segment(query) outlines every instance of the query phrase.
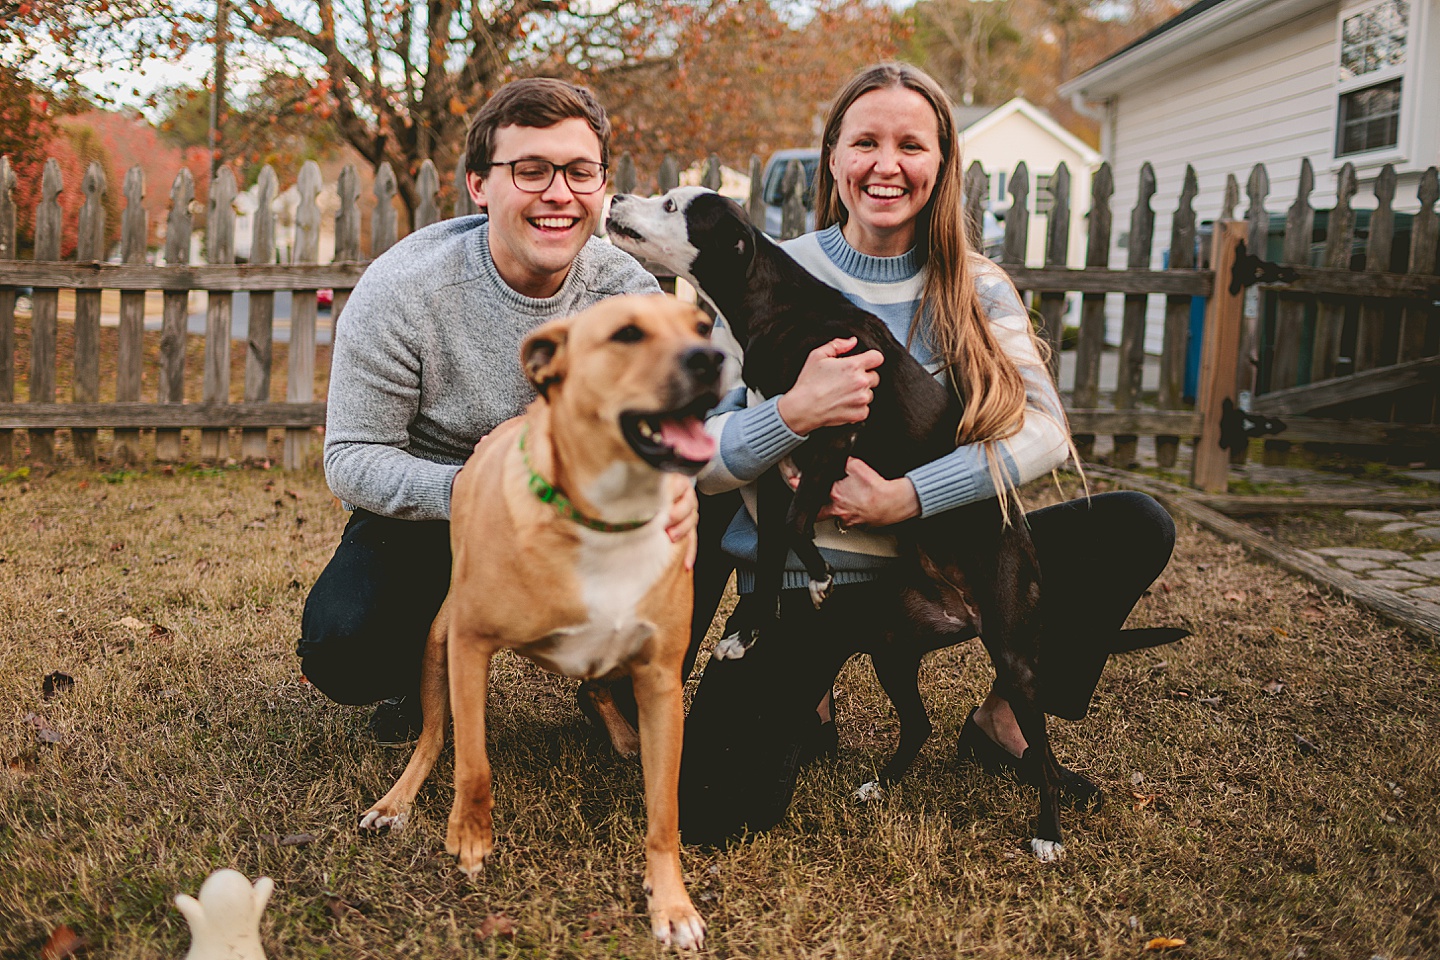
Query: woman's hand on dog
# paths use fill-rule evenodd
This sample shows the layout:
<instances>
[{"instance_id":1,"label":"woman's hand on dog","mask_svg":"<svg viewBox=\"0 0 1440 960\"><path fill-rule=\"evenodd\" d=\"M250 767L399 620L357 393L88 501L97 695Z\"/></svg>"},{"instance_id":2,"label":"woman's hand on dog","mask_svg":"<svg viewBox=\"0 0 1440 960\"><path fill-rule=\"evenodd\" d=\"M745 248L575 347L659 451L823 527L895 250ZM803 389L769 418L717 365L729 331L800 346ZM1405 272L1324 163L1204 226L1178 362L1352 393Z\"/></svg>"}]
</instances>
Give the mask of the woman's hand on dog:
<instances>
[{"instance_id":1,"label":"woman's hand on dog","mask_svg":"<svg viewBox=\"0 0 1440 960\"><path fill-rule=\"evenodd\" d=\"M866 419L874 388L879 384L879 375L875 371L884 360L880 351L872 350L851 356L843 356L857 345L854 337L833 340L811 351L793 387L779 398L777 408L786 425L797 435L806 436L818 428L856 423Z\"/></svg>"},{"instance_id":2,"label":"woman's hand on dog","mask_svg":"<svg viewBox=\"0 0 1440 960\"><path fill-rule=\"evenodd\" d=\"M846 475L831 486L831 503L820 510L816 519L834 518L844 527L885 527L920 515L921 509L917 493L911 481L903 476L894 480L886 479L862 460L851 457L846 462ZM784 476L793 490L798 486L800 475L793 471Z\"/></svg>"},{"instance_id":3,"label":"woman's hand on dog","mask_svg":"<svg viewBox=\"0 0 1440 960\"><path fill-rule=\"evenodd\" d=\"M698 539L694 534L698 526L698 499L691 481L680 477L673 477L672 481L677 488L675 497L671 505L666 527L666 532L672 542L679 542L684 538L689 537L684 567L686 571L693 570L697 553Z\"/></svg>"}]
</instances>

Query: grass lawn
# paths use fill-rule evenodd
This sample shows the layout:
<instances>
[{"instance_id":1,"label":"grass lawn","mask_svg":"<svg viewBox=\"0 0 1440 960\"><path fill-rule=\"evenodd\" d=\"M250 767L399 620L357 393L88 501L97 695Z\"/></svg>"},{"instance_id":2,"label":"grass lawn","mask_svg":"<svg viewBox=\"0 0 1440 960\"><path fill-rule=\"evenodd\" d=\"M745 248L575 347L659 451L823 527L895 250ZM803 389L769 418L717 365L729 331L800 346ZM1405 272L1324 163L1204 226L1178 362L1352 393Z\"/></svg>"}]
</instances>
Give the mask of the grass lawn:
<instances>
[{"instance_id":1,"label":"grass lawn","mask_svg":"<svg viewBox=\"0 0 1440 960\"><path fill-rule=\"evenodd\" d=\"M508 654L496 658L490 694L498 854L482 879L467 881L442 851L451 767L448 748L404 834L362 837L355 819L399 774L408 752L376 746L364 732L370 709L332 705L302 680L293 651L304 596L336 543L344 515L315 472L153 466L109 473L71 468L0 484L0 957L34 957L51 929L65 923L91 940L91 955L119 958L181 957L189 934L171 899L226 865L277 883L261 929L269 957L653 957L641 886L643 825L640 766L616 758L574 709L573 685ZM1186 940L1170 956L1272 958L1440 956L1440 684L1437 651L1183 523L1175 559L1131 623L1191 625L1197 636L1169 648L1114 658L1086 721L1053 724L1058 755L1106 785L1110 800L1098 813L1066 815L1068 857L1043 866L1026 853L1035 792L958 766L950 758L960 723L987 688L991 670L976 643L930 657L922 680L937 732L901 789L868 806L847 798L894 747L897 723L866 662L852 662L840 680L841 758L804 773L789 817L775 831L723 850L683 849L689 888L709 926L709 957L1135 957L1156 936ZM59 670L75 683L45 696L45 676ZM499 914L513 921L513 935L481 935Z\"/></svg>"}]
</instances>

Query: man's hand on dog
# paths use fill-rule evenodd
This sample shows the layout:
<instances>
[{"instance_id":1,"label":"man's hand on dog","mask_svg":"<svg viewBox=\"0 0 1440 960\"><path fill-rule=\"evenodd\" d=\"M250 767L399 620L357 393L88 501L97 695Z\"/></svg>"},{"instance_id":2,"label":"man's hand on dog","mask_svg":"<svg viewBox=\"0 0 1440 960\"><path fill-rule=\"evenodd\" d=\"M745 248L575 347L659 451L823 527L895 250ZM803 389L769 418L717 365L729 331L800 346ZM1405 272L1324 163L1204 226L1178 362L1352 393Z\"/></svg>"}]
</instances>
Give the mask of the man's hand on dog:
<instances>
[{"instance_id":1,"label":"man's hand on dog","mask_svg":"<svg viewBox=\"0 0 1440 960\"><path fill-rule=\"evenodd\" d=\"M666 532L671 542L679 542L684 538L689 537L684 567L687 571L693 570L697 554L698 538L693 535L698 526L698 498L691 482L687 479L676 476L671 479L677 489L675 498L672 502L666 528Z\"/></svg>"},{"instance_id":2,"label":"man's hand on dog","mask_svg":"<svg viewBox=\"0 0 1440 960\"><path fill-rule=\"evenodd\" d=\"M831 486L831 503L820 510L816 519L835 518L843 529L854 527L885 527L920 515L921 508L915 488L907 477L887 480L862 460L851 457L846 461L846 475ZM781 471L792 490L798 487L801 474L793 469Z\"/></svg>"},{"instance_id":3,"label":"man's hand on dog","mask_svg":"<svg viewBox=\"0 0 1440 960\"><path fill-rule=\"evenodd\" d=\"M778 411L788 427L796 434L806 436L818 428L862 422L867 418L873 390L879 383L879 375L874 371L883 361L883 353L873 350L851 356L842 356L856 346L857 340L853 337L833 340L811 351L793 387L779 398Z\"/></svg>"}]
</instances>

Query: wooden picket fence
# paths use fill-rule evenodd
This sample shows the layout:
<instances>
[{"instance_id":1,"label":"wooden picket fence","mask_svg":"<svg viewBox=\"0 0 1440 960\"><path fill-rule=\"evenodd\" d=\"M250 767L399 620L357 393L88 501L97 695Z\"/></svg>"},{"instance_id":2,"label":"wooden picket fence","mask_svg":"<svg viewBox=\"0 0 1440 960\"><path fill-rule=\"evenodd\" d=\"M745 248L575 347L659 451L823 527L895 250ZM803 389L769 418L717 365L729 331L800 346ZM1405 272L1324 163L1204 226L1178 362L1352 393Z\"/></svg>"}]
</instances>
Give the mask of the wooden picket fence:
<instances>
[{"instance_id":1,"label":"wooden picket fence","mask_svg":"<svg viewBox=\"0 0 1440 960\"><path fill-rule=\"evenodd\" d=\"M1436 276L1436 169L1426 172L1411 226L1408 271L1392 271L1394 171L1381 173L1362 271L1353 270L1355 170L1341 169L1321 265L1310 265L1313 175L1306 164L1285 231L1282 260L1293 272L1280 281L1241 259L1242 248L1263 255L1270 232L1265 169L1257 166L1249 179L1249 209L1236 221L1240 190L1231 176L1209 249L1200 255L1196 176L1189 170L1172 221L1167 269L1152 269L1155 179L1149 163L1140 170L1139 202L1131 212L1126 268L1111 269L1113 176L1107 164L1094 174L1088 211L1072 212L1069 171L1062 165L1050 178L1044 263L1027 266L1029 172L1022 162L1014 172L1001 262L1030 303L1052 348L1052 373L1058 374L1062 317L1069 292L1082 295L1075 379L1065 399L1081 455L1092 457L1097 436L1114 436L1113 463L1133 461L1138 437L1154 436L1160 465L1174 466L1182 439L1197 438L1196 481L1211 488L1224 483L1224 464L1244 451L1218 448L1223 402L1252 394L1251 410L1286 419L1284 442L1384 445L1434 457L1440 435L1436 420L1440 286ZM209 196L204 264L189 264L194 184L183 170L172 186L163 267L146 264L143 176L137 166L126 176L119 263L102 262L104 173L94 164L85 178L75 261L60 261L60 173L54 160L46 165L33 260L15 260L14 174L0 157L0 464L13 459L12 431L27 430L33 459L54 457L54 430L69 429L76 458L98 458L97 430L114 431L108 459L127 463L140 455L140 430L154 430L157 458L178 459L182 429L199 428L199 457L225 458L230 430L240 429L239 456L264 457L269 428L285 429L284 465L301 465L324 418L324 404L315 399L316 290L333 289L335 319L367 263L397 241L394 175L386 164L377 172L370 250L362 252L358 178L351 167L340 175L333 262L318 264L320 170L307 163L299 176L300 205L291 263L274 264L275 226L269 206L279 184L268 167L262 174L250 263L234 263L234 177L222 169ZM187 305L192 289L207 292L202 401L184 402ZM99 402L100 297L103 290L121 291L115 402ZM61 403L55 395L59 290L75 290L73 397ZM158 390L153 402L141 397L145 294L163 290ZM270 401L275 291L293 292L285 401ZM1208 314L1198 396L1192 408L1182 396L1191 302L1206 297ZM243 400L230 403L231 307L235 291L250 292ZM33 288L27 401L15 403L15 305L17 288ZM1164 298L1159 392L1143 393L1145 331L1151 297ZM1118 380L1100 384L1107 296L1123 295ZM632 162L621 156L613 173L617 192L662 191L679 183L678 166L667 158L652 181L640 183ZM782 235L804 230L799 163L787 171ZM421 172L422 203L414 219L416 229L440 219L439 175L428 161ZM966 173L967 216L977 246L987 175L976 163ZM1067 267L1069 227L1073 215L1089 217L1084 268ZM751 158L750 212L762 217L760 162ZM455 216L474 212L457 166ZM701 183L719 188L720 164L711 156ZM1357 346L1342 370L1342 343Z\"/></svg>"}]
</instances>

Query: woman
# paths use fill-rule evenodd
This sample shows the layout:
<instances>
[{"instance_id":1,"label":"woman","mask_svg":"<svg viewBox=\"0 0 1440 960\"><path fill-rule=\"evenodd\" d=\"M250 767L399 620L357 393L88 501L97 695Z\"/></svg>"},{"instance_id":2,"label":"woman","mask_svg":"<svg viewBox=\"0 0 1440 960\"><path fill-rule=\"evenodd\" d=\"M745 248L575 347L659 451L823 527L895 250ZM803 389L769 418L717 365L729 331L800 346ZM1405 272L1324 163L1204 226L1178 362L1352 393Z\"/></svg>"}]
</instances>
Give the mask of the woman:
<instances>
[{"instance_id":1,"label":"woman","mask_svg":"<svg viewBox=\"0 0 1440 960\"><path fill-rule=\"evenodd\" d=\"M778 636L763 637L742 660L710 660L688 717L680 802L687 840L704 842L775 824L788 805L801 755L825 749L829 689L854 636L882 631L893 610L892 590L879 578L895 554L889 525L1013 491L1014 487L1053 471L1073 452L1063 413L1025 309L1004 271L967 248L961 205L962 168L949 99L930 77L908 64L884 63L862 71L838 94L825 124L816 186L818 231L785 244L786 250L811 272L884 320L917 358L958 389L966 405L955 452L891 481L852 458L817 526L817 543L837 572L835 593L817 612L803 587L808 579L792 553L787 569ZM1182 631L1146 631L1121 641L1120 628L1132 607L1169 560L1175 528L1163 508L1144 495L1121 493L1056 505L1027 515L1043 572L1042 705L1047 712L1076 720L1084 715L1108 653L1177 638ZM863 421L878 377L879 353L844 356L854 342L836 341L813 351L791 391L750 406L737 394L709 421L722 451L699 481L707 495L741 487L747 501L726 530L721 549L736 562L741 595L753 588L755 542L753 482L818 428ZM966 721L958 744L961 758L1033 783L1040 773L1008 704L993 691ZM1098 803L1100 789L1082 775L1063 770L1062 792L1072 802Z\"/></svg>"}]
</instances>

